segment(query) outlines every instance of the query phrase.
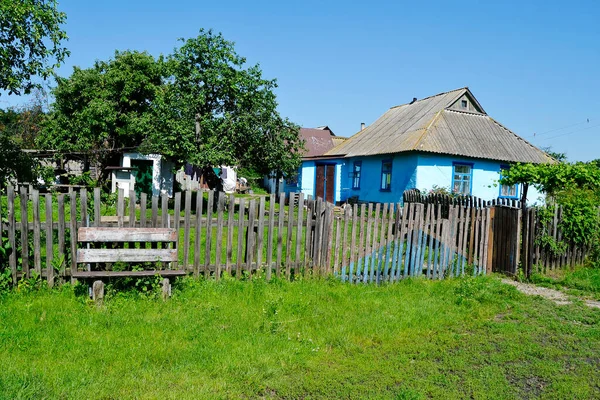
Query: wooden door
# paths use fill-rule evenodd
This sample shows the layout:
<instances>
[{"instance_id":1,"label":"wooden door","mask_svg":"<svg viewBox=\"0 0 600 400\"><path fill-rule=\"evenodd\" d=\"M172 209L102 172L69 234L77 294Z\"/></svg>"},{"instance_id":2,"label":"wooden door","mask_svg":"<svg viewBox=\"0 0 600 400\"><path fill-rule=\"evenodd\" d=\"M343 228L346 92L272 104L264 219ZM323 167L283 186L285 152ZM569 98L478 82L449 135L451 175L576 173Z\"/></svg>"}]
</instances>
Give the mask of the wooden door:
<instances>
[{"instance_id":1,"label":"wooden door","mask_svg":"<svg viewBox=\"0 0 600 400\"><path fill-rule=\"evenodd\" d=\"M334 202L335 188L335 165L320 164L316 166L316 173L315 192L316 196L321 198L328 202L332 203Z\"/></svg>"},{"instance_id":2,"label":"wooden door","mask_svg":"<svg viewBox=\"0 0 600 400\"><path fill-rule=\"evenodd\" d=\"M325 198L324 193L325 195L325 170L326 166L324 165L317 165L316 169L315 196L317 198L319 197L323 199Z\"/></svg>"},{"instance_id":3,"label":"wooden door","mask_svg":"<svg viewBox=\"0 0 600 400\"><path fill-rule=\"evenodd\" d=\"M325 192L325 200L330 203L334 203L335 176L335 165L327 165L326 168Z\"/></svg>"}]
</instances>

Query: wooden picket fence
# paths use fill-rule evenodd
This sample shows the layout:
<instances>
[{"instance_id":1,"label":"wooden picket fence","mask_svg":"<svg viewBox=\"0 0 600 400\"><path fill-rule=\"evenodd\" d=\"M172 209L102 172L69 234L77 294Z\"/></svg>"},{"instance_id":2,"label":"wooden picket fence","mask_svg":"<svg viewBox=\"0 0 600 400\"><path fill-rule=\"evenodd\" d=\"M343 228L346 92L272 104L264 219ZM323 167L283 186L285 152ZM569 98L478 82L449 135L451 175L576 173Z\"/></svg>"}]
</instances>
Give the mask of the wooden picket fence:
<instances>
[{"instance_id":1,"label":"wooden picket fence","mask_svg":"<svg viewBox=\"0 0 600 400\"><path fill-rule=\"evenodd\" d=\"M334 276L348 283L389 282L416 276L438 279L466 274L475 275L496 272L516 274L521 264L526 273L569 267L582 262L590 249L570 245L563 255L552 254L538 244L536 238L542 228L533 207L522 211L518 204L496 205L468 199L421 198L422 202L410 202L391 204L357 204L340 207L299 194L245 198L212 191L174 193L172 200L166 196L148 198L144 193L138 199L133 191L127 200L121 190L112 209L102 202L100 190L43 195L26 187L8 187L6 198L6 220L1 223L0 238L13 249L7 262L14 281L35 276L47 279L49 284L71 280L73 271L83 271L87 268L112 268L111 265L77 265L77 228L84 226L97 227L136 227L173 228L177 230L178 269L196 275L220 279L225 273L240 278L264 275L268 280L275 276L292 280L302 276ZM562 239L559 223L562 211L557 209L554 219L546 228L558 240Z\"/></svg>"},{"instance_id":2,"label":"wooden picket fence","mask_svg":"<svg viewBox=\"0 0 600 400\"><path fill-rule=\"evenodd\" d=\"M352 209L348 208L345 214L337 217L336 232L333 251L334 257L333 273L350 283L385 282L396 281L407 277L422 276L435 279L466 274L486 274L490 209L479 209L454 205L450 207L447 218L444 218L442 205L408 203L404 206L391 204L370 204L354 205Z\"/></svg>"},{"instance_id":3,"label":"wooden picket fence","mask_svg":"<svg viewBox=\"0 0 600 400\"><path fill-rule=\"evenodd\" d=\"M50 285L71 280L72 272L96 267L76 264L77 230L81 226L100 227L147 227L174 228L180 233L177 248L179 259L177 267L193 274L220 279L224 273L240 278L263 274L269 279L273 276L295 279L300 276L336 276L348 282L373 282L392 281L411 276L425 276L438 279L449 276L486 273L489 210L453 205L445 216L442 206L415 204L364 204L338 208L319 199L306 198L301 194L247 198L210 191L175 193L172 200L165 196L148 198L144 193L137 200L134 192L129 192L129 200L121 190L110 213L102 202L100 190L52 194L42 194L26 187L8 187L6 197L6 221L2 223L1 236L7 239L12 249L8 262L15 284L19 279L38 276L48 280ZM99 268L112 268L109 264Z\"/></svg>"},{"instance_id":4,"label":"wooden picket fence","mask_svg":"<svg viewBox=\"0 0 600 400\"><path fill-rule=\"evenodd\" d=\"M572 268L577 265L583 264L590 251L588 246L577 246L566 238L560 228L560 224L562 217L562 207L555 207L553 219L543 227L537 207L530 207L522 208L521 202L514 199L499 199L484 201L474 196L451 196L439 194L423 195L417 190L409 190L404 193L404 202L441 205L443 214L449 207L457 205L474 209L481 208L488 208L490 216L488 246L488 271L499 272L510 275L516 275L520 266L527 277L536 272L543 273L558 269ZM556 254L541 244L539 239L543 230L548 233L554 240L566 242L566 251L560 254Z\"/></svg>"}]
</instances>

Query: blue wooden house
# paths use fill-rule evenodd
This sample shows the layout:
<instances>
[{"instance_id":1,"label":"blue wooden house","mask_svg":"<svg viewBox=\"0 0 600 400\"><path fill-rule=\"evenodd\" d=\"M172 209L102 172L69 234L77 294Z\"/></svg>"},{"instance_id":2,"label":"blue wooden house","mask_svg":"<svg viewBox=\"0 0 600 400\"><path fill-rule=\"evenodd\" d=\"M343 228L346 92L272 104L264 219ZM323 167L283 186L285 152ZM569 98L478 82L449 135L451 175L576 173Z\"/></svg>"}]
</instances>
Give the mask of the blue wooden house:
<instances>
[{"instance_id":1,"label":"blue wooden house","mask_svg":"<svg viewBox=\"0 0 600 400\"><path fill-rule=\"evenodd\" d=\"M302 192L306 195L322 198L333 203L337 203L347 200L341 197L342 189L342 169L343 163L338 160L331 160L331 156L324 156L328 152L347 139L336 136L329 127L323 126L316 128L300 128L300 136L304 142L305 151L302 159L302 163L297 176L279 179L279 181L265 176L264 184L270 193L280 192L291 193Z\"/></svg>"},{"instance_id":2,"label":"blue wooden house","mask_svg":"<svg viewBox=\"0 0 600 400\"><path fill-rule=\"evenodd\" d=\"M502 186L497 184L503 170L518 162L531 163L551 163L555 160L490 117L467 87L436 95L391 108L372 124L348 139L338 138L326 127L300 130L307 147L297 178L288 180L281 186L279 191L303 193L338 203L344 202L349 198L354 197L361 201L378 202L401 202L403 193L407 189L431 190L436 187L445 188L456 193L476 196L486 200L498 198L520 198L522 188L515 186ZM535 202L540 195L530 186L528 193L528 202Z\"/></svg>"}]
</instances>

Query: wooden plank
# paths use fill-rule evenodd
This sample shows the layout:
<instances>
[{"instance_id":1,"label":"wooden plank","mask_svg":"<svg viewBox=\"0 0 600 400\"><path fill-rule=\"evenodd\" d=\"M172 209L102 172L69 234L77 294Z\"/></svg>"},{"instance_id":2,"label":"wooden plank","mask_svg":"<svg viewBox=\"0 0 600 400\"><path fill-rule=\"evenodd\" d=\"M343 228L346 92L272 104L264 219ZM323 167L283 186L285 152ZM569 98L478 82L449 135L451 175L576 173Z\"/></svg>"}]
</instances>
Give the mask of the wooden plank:
<instances>
[{"instance_id":1,"label":"wooden plank","mask_svg":"<svg viewBox=\"0 0 600 400\"><path fill-rule=\"evenodd\" d=\"M271 280L272 275L273 251L274 230L275 214L275 195L271 194L269 198L269 213L267 223L267 243L266 266L266 277L267 281Z\"/></svg>"},{"instance_id":2,"label":"wooden plank","mask_svg":"<svg viewBox=\"0 0 600 400\"><path fill-rule=\"evenodd\" d=\"M293 252L293 227L294 215L295 193L289 193L288 212L287 236L286 243L286 278L289 280L291 276L292 252Z\"/></svg>"},{"instance_id":3,"label":"wooden plank","mask_svg":"<svg viewBox=\"0 0 600 400\"><path fill-rule=\"evenodd\" d=\"M349 207L345 209L344 215L343 226L342 249L341 259L342 269L342 276L346 277L346 272L348 272L348 281L352 283L353 281L352 271L350 271L349 258L349 240L350 220L352 209Z\"/></svg>"},{"instance_id":4,"label":"wooden plank","mask_svg":"<svg viewBox=\"0 0 600 400\"><path fill-rule=\"evenodd\" d=\"M143 192L140 195L140 227L145 228L147 227L147 194Z\"/></svg>"},{"instance_id":5,"label":"wooden plank","mask_svg":"<svg viewBox=\"0 0 600 400\"><path fill-rule=\"evenodd\" d=\"M218 197L217 210L217 224L216 239L215 260L216 272L215 270L216 280L220 280L222 269L221 261L222 257L223 230L224 218L225 196L225 192L221 192Z\"/></svg>"},{"instance_id":6,"label":"wooden plank","mask_svg":"<svg viewBox=\"0 0 600 400\"><path fill-rule=\"evenodd\" d=\"M358 276L358 268L356 256L356 239L358 227L358 205L354 203L352 210L352 225L350 230L350 234L349 263L349 279L353 282L355 281L354 274L355 269L357 271L356 276Z\"/></svg>"},{"instance_id":7,"label":"wooden plank","mask_svg":"<svg viewBox=\"0 0 600 400\"><path fill-rule=\"evenodd\" d=\"M203 225L203 191L198 191L196 198L196 208L195 206L196 214L195 234L194 247L194 273L196 277L200 274L201 246L201 241ZM154 214L154 198L153 199L153 216ZM204 273L207 268L204 268Z\"/></svg>"},{"instance_id":8,"label":"wooden plank","mask_svg":"<svg viewBox=\"0 0 600 400\"><path fill-rule=\"evenodd\" d=\"M366 229L365 225L366 219L366 204L362 203L360 207L360 213L359 228L358 226L359 231L358 254L358 259L356 265L356 280L359 281L361 276L364 269L365 253L365 237Z\"/></svg>"},{"instance_id":9,"label":"wooden plank","mask_svg":"<svg viewBox=\"0 0 600 400\"><path fill-rule=\"evenodd\" d=\"M232 271L233 257L233 251L232 247L233 243L234 227L235 199L234 194L229 194L228 211L227 231L226 248L226 271L230 276Z\"/></svg>"},{"instance_id":10,"label":"wooden plank","mask_svg":"<svg viewBox=\"0 0 600 400\"><path fill-rule=\"evenodd\" d=\"M389 207L388 222L388 226L385 244L385 256L383 270L383 281L390 281L391 271L391 251L393 240L393 228L395 220L394 219L395 215L394 208L394 204L390 203Z\"/></svg>"},{"instance_id":11,"label":"wooden plank","mask_svg":"<svg viewBox=\"0 0 600 400\"><path fill-rule=\"evenodd\" d=\"M161 197L161 227L167 228L170 227L170 220L168 210L168 195L166 194L162 194Z\"/></svg>"},{"instance_id":12,"label":"wooden plank","mask_svg":"<svg viewBox=\"0 0 600 400\"><path fill-rule=\"evenodd\" d=\"M66 265L65 260L65 234L66 230L65 223L65 207L64 194L60 193L57 198L58 210L58 258L61 264L60 273L61 276L64 277L66 272L65 269Z\"/></svg>"},{"instance_id":13,"label":"wooden plank","mask_svg":"<svg viewBox=\"0 0 600 400\"><path fill-rule=\"evenodd\" d=\"M78 249L76 253L76 263L82 263L107 262L170 262L177 261L177 249L136 249L119 248L115 249Z\"/></svg>"},{"instance_id":14,"label":"wooden plank","mask_svg":"<svg viewBox=\"0 0 600 400\"><path fill-rule=\"evenodd\" d=\"M473 256L474 274L480 274L483 260L479 258L482 250L480 246L479 236L484 234L484 225L482 217L483 215L483 209L476 209L473 223L474 227L473 244L473 249L474 253Z\"/></svg>"},{"instance_id":15,"label":"wooden plank","mask_svg":"<svg viewBox=\"0 0 600 400\"><path fill-rule=\"evenodd\" d=\"M458 275L464 275L465 271L464 262L464 247L466 246L466 242L468 234L468 225L467 216L468 210L462 205L459 209L459 228L457 232L458 236L458 241L456 250L457 258L457 267Z\"/></svg>"},{"instance_id":16,"label":"wooden plank","mask_svg":"<svg viewBox=\"0 0 600 400\"><path fill-rule=\"evenodd\" d=\"M373 214L372 216L373 210L373 202L368 204L367 218L366 243L366 248L364 261L363 278L363 283L367 283L369 278L369 273L371 258L372 244L371 246L372 240L372 236Z\"/></svg>"},{"instance_id":17,"label":"wooden plank","mask_svg":"<svg viewBox=\"0 0 600 400\"><path fill-rule=\"evenodd\" d=\"M522 209L515 209L517 210L512 212L516 220L516 229L514 232L514 240L516 249L515 256L513 260L513 270L515 275L517 274L519 263L520 262L521 248L520 242L521 236L521 227Z\"/></svg>"},{"instance_id":18,"label":"wooden plank","mask_svg":"<svg viewBox=\"0 0 600 400\"><path fill-rule=\"evenodd\" d=\"M463 241L461 251L461 268L463 275L467 267L467 261L468 253L467 255L468 247L468 242L470 233L471 221L471 214L472 208L466 208L466 212L463 225Z\"/></svg>"},{"instance_id":19,"label":"wooden plank","mask_svg":"<svg viewBox=\"0 0 600 400\"><path fill-rule=\"evenodd\" d=\"M536 212L536 208L529 208L529 217L528 240L527 238L528 244L528 260L527 265L526 276L529 280L533 269L535 252L535 232Z\"/></svg>"},{"instance_id":20,"label":"wooden plank","mask_svg":"<svg viewBox=\"0 0 600 400\"><path fill-rule=\"evenodd\" d=\"M285 209L285 193L279 193L279 208L278 223L277 242L276 265L276 276L279 277L281 276L282 250L283 234L284 221Z\"/></svg>"},{"instance_id":21,"label":"wooden plank","mask_svg":"<svg viewBox=\"0 0 600 400\"><path fill-rule=\"evenodd\" d=\"M416 240L414 229L418 215L416 213L417 203L409 203L407 208L408 212L408 216L407 236L405 257L404 266L404 272L403 277L405 278L412 275L412 267L414 256L414 246L413 242Z\"/></svg>"},{"instance_id":22,"label":"wooden plank","mask_svg":"<svg viewBox=\"0 0 600 400\"><path fill-rule=\"evenodd\" d=\"M33 243L34 265L34 270L37 276L41 276L41 226L40 215L39 192L36 190L32 190L31 195L32 199L33 217L32 223L33 225Z\"/></svg>"},{"instance_id":23,"label":"wooden plank","mask_svg":"<svg viewBox=\"0 0 600 400\"><path fill-rule=\"evenodd\" d=\"M207 214L206 220L207 224L206 226L205 247L204 273L205 278L208 278L210 273L209 267L211 264L212 240L212 225L213 209L214 195L214 191L210 190L208 193L208 199L206 212Z\"/></svg>"},{"instance_id":24,"label":"wooden plank","mask_svg":"<svg viewBox=\"0 0 600 400\"><path fill-rule=\"evenodd\" d=\"M441 279L440 266L440 250L442 242L442 225L443 221L442 214L442 205L438 203L436 207L436 235L434 245L434 253L433 268L432 279L437 279L435 278Z\"/></svg>"},{"instance_id":25,"label":"wooden plank","mask_svg":"<svg viewBox=\"0 0 600 400\"><path fill-rule=\"evenodd\" d=\"M254 260L255 250L255 237L254 230L255 226L256 210L256 199L251 199L249 203L248 218L248 222L246 246L246 268L249 277L251 277L252 265Z\"/></svg>"},{"instance_id":26,"label":"wooden plank","mask_svg":"<svg viewBox=\"0 0 600 400\"><path fill-rule=\"evenodd\" d=\"M7 189L7 205L8 227L8 238L9 244L13 250L9 256L9 266L11 270L13 285L16 285L17 281L17 267L16 234L15 201L15 191L13 186L9 185Z\"/></svg>"},{"instance_id":27,"label":"wooden plank","mask_svg":"<svg viewBox=\"0 0 600 400\"><path fill-rule=\"evenodd\" d=\"M191 224L191 210L192 194L191 190L186 190L185 193L184 216L184 228L183 251L183 269L187 271L189 260L190 246Z\"/></svg>"},{"instance_id":28,"label":"wooden plank","mask_svg":"<svg viewBox=\"0 0 600 400\"><path fill-rule=\"evenodd\" d=\"M142 271L80 271L75 273L74 276L75 278L84 279L101 278L122 277L150 277L154 276L159 275L163 277L170 277L183 276L187 275L187 271L183 270L144 270Z\"/></svg>"},{"instance_id":29,"label":"wooden plank","mask_svg":"<svg viewBox=\"0 0 600 400\"><path fill-rule=\"evenodd\" d=\"M427 275L426 273L427 278L433 278L433 265L434 243L434 239L436 232L436 228L437 224L436 219L434 205L429 205L429 207L431 214L429 228L428 256L427 267Z\"/></svg>"},{"instance_id":30,"label":"wooden plank","mask_svg":"<svg viewBox=\"0 0 600 400\"><path fill-rule=\"evenodd\" d=\"M117 217L118 225L119 227L123 227L124 221L124 189L119 188L118 190L117 207Z\"/></svg>"},{"instance_id":31,"label":"wooden plank","mask_svg":"<svg viewBox=\"0 0 600 400\"><path fill-rule=\"evenodd\" d=\"M302 244L302 238L303 228L302 224L304 215L304 193L300 192L298 198L297 226L296 235L296 251L295 249L294 275L299 276L301 275L300 270L302 266L301 254Z\"/></svg>"},{"instance_id":32,"label":"wooden plank","mask_svg":"<svg viewBox=\"0 0 600 400\"><path fill-rule=\"evenodd\" d=\"M174 195L174 206L173 221L173 225L172 225L176 230L180 230L181 214L181 192L176 192Z\"/></svg>"},{"instance_id":33,"label":"wooden plank","mask_svg":"<svg viewBox=\"0 0 600 400\"><path fill-rule=\"evenodd\" d=\"M130 190L129 193L129 227L133 227L132 228L136 226L136 194L134 190ZM82 219L82 223L86 222Z\"/></svg>"},{"instance_id":34,"label":"wooden plank","mask_svg":"<svg viewBox=\"0 0 600 400\"><path fill-rule=\"evenodd\" d=\"M45 196L45 213L46 217L45 221L46 229L46 270L47 282L49 287L53 287L54 283L54 274L53 257L54 253L53 244L53 226L52 203L52 195L48 193Z\"/></svg>"},{"instance_id":35,"label":"wooden plank","mask_svg":"<svg viewBox=\"0 0 600 400\"><path fill-rule=\"evenodd\" d=\"M70 232L71 255L71 278L73 273L77 271L77 258L76 260L77 247L77 192L74 191L70 193L70 222L69 220L70 227L69 234ZM74 283L73 277L70 282Z\"/></svg>"},{"instance_id":36,"label":"wooden plank","mask_svg":"<svg viewBox=\"0 0 600 400\"><path fill-rule=\"evenodd\" d=\"M418 261L420 258L420 249L422 238L423 208L423 204L419 203L415 203L415 211L413 228L412 239L411 252L411 256L409 268L409 275L413 277L417 275L418 267Z\"/></svg>"},{"instance_id":37,"label":"wooden plank","mask_svg":"<svg viewBox=\"0 0 600 400\"><path fill-rule=\"evenodd\" d=\"M238 218L237 224L238 230L237 240L236 271L236 279L241 279L242 275L242 271L243 249L244 245L243 243L244 231L245 199L241 197L239 205Z\"/></svg>"},{"instance_id":38,"label":"wooden plank","mask_svg":"<svg viewBox=\"0 0 600 400\"><path fill-rule=\"evenodd\" d=\"M98 228L94 227L80 227L78 230L78 241L81 242L173 242L177 241L177 231L172 228L120 228L102 227Z\"/></svg>"},{"instance_id":39,"label":"wooden plank","mask_svg":"<svg viewBox=\"0 0 600 400\"><path fill-rule=\"evenodd\" d=\"M21 211L21 247L22 251L21 256L21 261L23 274L28 278L30 277L29 264L29 251L28 228L28 196L26 187L22 186L20 189L20 196L19 196Z\"/></svg>"},{"instance_id":40,"label":"wooden plank","mask_svg":"<svg viewBox=\"0 0 600 400\"><path fill-rule=\"evenodd\" d=\"M152 212L151 221L151 226L154 227L158 227L158 200L159 200L158 196L152 196L151 201L151 214Z\"/></svg>"},{"instance_id":41,"label":"wooden plank","mask_svg":"<svg viewBox=\"0 0 600 400\"><path fill-rule=\"evenodd\" d=\"M341 246L341 231L342 221L343 221L341 217L335 217L335 228L336 232L335 236L334 257L334 275L337 276L340 274L340 254L339 254Z\"/></svg>"},{"instance_id":42,"label":"wooden plank","mask_svg":"<svg viewBox=\"0 0 600 400\"><path fill-rule=\"evenodd\" d=\"M396 234L394 244L394 250L392 280L395 281L400 280L401 274L402 256L404 247L404 239L405 231L404 226L406 222L406 215L405 210L406 206L402 207L399 202L396 213Z\"/></svg>"},{"instance_id":43,"label":"wooden plank","mask_svg":"<svg viewBox=\"0 0 600 400\"><path fill-rule=\"evenodd\" d=\"M385 235L387 226L386 221L388 217L389 203L384 203L381 217L380 234L377 243L378 250L377 251L377 258L375 276L375 280L378 285L381 281L382 277L383 261L385 249L384 250L385 242Z\"/></svg>"},{"instance_id":44,"label":"wooden plank","mask_svg":"<svg viewBox=\"0 0 600 400\"><path fill-rule=\"evenodd\" d=\"M327 276L332 274L331 264L331 260L333 237L333 227L334 209L334 205L326 202L327 206L327 216L326 233L324 244L324 251L323 249L324 256L324 260Z\"/></svg>"},{"instance_id":45,"label":"wooden plank","mask_svg":"<svg viewBox=\"0 0 600 400\"><path fill-rule=\"evenodd\" d=\"M487 208L482 211L483 229L483 234L484 238L483 245L483 259L481 265L481 273L486 273L485 265L488 265L489 249L490 234L493 232L490 228L491 222L491 208Z\"/></svg>"},{"instance_id":46,"label":"wooden plank","mask_svg":"<svg viewBox=\"0 0 600 400\"><path fill-rule=\"evenodd\" d=\"M264 232L265 222L264 218L265 210L265 197L261 197L259 201L258 222L258 229L256 243L257 252L256 265L257 269L262 268L263 259L264 237Z\"/></svg>"},{"instance_id":47,"label":"wooden plank","mask_svg":"<svg viewBox=\"0 0 600 400\"><path fill-rule=\"evenodd\" d=\"M311 198L311 196L308 196L307 201L306 223L305 236L305 242L304 265L304 274L307 278L312 271L311 266L312 258L311 254L312 234L312 229L314 201Z\"/></svg>"},{"instance_id":48,"label":"wooden plank","mask_svg":"<svg viewBox=\"0 0 600 400\"><path fill-rule=\"evenodd\" d=\"M485 267L486 273L491 274L492 270L494 254L494 249L493 244L495 239L494 236L495 214L497 208L493 207L488 209L486 217L486 228L488 232L486 233L487 243L487 247L486 249L487 255ZM478 264L482 266L482 263Z\"/></svg>"},{"instance_id":49,"label":"wooden plank","mask_svg":"<svg viewBox=\"0 0 600 400\"><path fill-rule=\"evenodd\" d=\"M375 215L374 222L373 235L371 247L371 254L369 278L369 282L373 282L375 279L375 271L377 260L376 254L379 250L377 246L378 242L379 222L379 218L381 206L378 202L375 206Z\"/></svg>"},{"instance_id":50,"label":"wooden plank","mask_svg":"<svg viewBox=\"0 0 600 400\"><path fill-rule=\"evenodd\" d=\"M321 275L322 271L321 257L322 245L322 238L323 218L322 214L323 210L323 203L322 199L318 197L316 201L315 210L315 222L314 243L313 258L314 264L314 268L313 272L317 272L317 275Z\"/></svg>"}]
</instances>

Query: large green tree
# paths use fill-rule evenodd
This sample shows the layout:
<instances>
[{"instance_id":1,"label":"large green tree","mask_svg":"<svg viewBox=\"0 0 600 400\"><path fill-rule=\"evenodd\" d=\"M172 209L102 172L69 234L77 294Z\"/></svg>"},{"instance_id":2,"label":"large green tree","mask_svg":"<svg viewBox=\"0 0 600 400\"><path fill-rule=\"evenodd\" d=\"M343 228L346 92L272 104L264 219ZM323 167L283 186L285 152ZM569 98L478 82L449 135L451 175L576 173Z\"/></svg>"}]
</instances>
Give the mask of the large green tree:
<instances>
[{"instance_id":1,"label":"large green tree","mask_svg":"<svg viewBox=\"0 0 600 400\"><path fill-rule=\"evenodd\" d=\"M246 60L236 53L233 43L224 39L221 34L201 30L199 36L184 41L166 61L167 80L156 106L162 128L150 132L150 136L143 147L148 152L158 152L172 156L182 162L188 161L199 166L223 165L235 165L247 167L261 173L294 174L299 165L303 145L299 136L299 128L278 113L275 91L277 81L263 78L261 68L257 65L246 67Z\"/></svg>"},{"instance_id":2,"label":"large green tree","mask_svg":"<svg viewBox=\"0 0 600 400\"><path fill-rule=\"evenodd\" d=\"M69 54L68 50L62 45L67 38L66 32L60 26L66 22L66 14L57 10L57 4L55 0L0 0L0 90L6 90L11 94L28 94L34 87L39 87L39 83L34 82L33 77L48 78L52 73L54 68L58 67Z\"/></svg>"},{"instance_id":3,"label":"large green tree","mask_svg":"<svg viewBox=\"0 0 600 400\"><path fill-rule=\"evenodd\" d=\"M107 61L98 61L89 69L74 68L73 75L67 78L57 78L57 86L51 91L54 99L48 121L37 144L42 148L56 150L63 152L80 152L88 154L91 162L96 162L101 168L110 161L113 154L129 149L135 149L144 141L148 133L157 129L157 119L154 111L156 96L160 93L163 82L162 62L145 52L127 51L115 53L114 58Z\"/></svg>"}]
</instances>

